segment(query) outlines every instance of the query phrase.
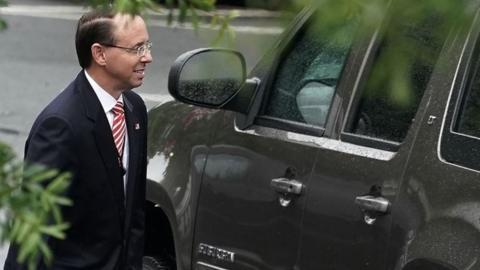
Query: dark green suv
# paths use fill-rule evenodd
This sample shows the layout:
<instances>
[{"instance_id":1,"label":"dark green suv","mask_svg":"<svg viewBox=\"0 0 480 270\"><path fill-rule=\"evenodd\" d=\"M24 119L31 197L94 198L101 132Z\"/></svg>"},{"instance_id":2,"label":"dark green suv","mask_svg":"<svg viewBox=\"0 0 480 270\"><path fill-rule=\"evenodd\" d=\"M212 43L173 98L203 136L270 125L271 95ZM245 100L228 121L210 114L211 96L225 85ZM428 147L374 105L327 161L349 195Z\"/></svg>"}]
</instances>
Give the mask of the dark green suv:
<instances>
[{"instance_id":1,"label":"dark green suv","mask_svg":"<svg viewBox=\"0 0 480 270\"><path fill-rule=\"evenodd\" d=\"M389 27L389 20L358 36L359 22L348 18L333 31L323 31L317 9L309 8L301 12L276 45L247 76L243 58L237 51L209 48L188 52L179 57L172 67L169 77L169 91L177 99L152 109L149 114L149 148L146 258L149 269L193 269L206 270L239 269L349 269L398 269L413 270L480 269L480 21L475 15L466 25L453 26L440 37L429 31L443 21L434 15L418 24L405 19L398 29L398 36L408 40L410 65L403 75L406 92L394 91L389 80L381 79L387 60L406 48L390 43L382 34Z\"/></svg>"}]
</instances>

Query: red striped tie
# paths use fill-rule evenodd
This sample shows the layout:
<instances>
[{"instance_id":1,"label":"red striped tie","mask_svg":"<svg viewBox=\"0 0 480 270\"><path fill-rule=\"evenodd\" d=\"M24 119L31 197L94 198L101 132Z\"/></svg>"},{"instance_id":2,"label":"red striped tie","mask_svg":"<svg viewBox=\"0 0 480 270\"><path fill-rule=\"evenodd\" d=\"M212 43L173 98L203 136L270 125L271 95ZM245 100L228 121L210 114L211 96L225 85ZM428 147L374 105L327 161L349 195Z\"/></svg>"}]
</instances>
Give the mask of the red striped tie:
<instances>
[{"instance_id":1,"label":"red striped tie","mask_svg":"<svg viewBox=\"0 0 480 270\"><path fill-rule=\"evenodd\" d=\"M118 101L112 110L113 114L114 112L114 117L112 127L113 138L118 151L120 157L124 156L123 155L124 142L126 130L125 119L124 110L122 101Z\"/></svg>"}]
</instances>

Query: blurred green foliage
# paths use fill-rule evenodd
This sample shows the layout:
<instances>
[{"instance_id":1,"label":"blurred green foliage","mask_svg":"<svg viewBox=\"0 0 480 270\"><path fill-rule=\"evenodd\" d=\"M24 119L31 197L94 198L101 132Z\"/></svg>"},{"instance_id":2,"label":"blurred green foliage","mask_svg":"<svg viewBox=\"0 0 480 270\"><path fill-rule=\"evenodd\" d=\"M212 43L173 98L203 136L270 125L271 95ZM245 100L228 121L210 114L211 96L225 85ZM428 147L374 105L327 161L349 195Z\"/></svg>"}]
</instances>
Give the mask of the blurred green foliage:
<instances>
[{"instance_id":1,"label":"blurred green foliage","mask_svg":"<svg viewBox=\"0 0 480 270\"><path fill-rule=\"evenodd\" d=\"M4 211L0 220L0 239L3 244L8 241L19 246L18 261L27 264L30 270L35 269L35 264L40 254L48 264L52 259L52 254L46 243L46 238L51 237L61 239L65 238L65 231L69 225L63 221L60 208L64 206L69 206L73 203L63 195L68 187L70 177L68 173L63 173L37 165L23 166L22 162L16 160L13 151L7 145L0 143L0 208Z\"/></svg>"}]
</instances>

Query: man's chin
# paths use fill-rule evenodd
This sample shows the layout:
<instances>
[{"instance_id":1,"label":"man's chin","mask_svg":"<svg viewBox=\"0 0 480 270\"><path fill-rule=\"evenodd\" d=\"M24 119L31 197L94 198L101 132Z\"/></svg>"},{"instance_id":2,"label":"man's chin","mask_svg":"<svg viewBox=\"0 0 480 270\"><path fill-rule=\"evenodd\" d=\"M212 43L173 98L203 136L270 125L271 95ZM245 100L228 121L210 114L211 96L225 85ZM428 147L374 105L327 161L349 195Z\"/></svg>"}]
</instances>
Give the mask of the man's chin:
<instances>
[{"instance_id":1,"label":"man's chin","mask_svg":"<svg viewBox=\"0 0 480 270\"><path fill-rule=\"evenodd\" d=\"M130 85L130 89L136 88L139 87L143 84L143 80L139 81L136 81L131 83Z\"/></svg>"}]
</instances>

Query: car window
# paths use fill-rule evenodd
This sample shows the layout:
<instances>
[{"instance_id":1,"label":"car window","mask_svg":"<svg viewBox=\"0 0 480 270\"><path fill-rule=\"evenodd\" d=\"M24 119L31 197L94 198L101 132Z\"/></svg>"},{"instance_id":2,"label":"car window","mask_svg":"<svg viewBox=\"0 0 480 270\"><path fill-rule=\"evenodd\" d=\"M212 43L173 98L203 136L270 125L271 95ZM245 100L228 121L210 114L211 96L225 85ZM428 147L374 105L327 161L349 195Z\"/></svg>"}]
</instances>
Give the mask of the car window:
<instances>
[{"instance_id":1,"label":"car window","mask_svg":"<svg viewBox=\"0 0 480 270\"><path fill-rule=\"evenodd\" d=\"M353 23L347 23L334 31L322 31L319 26L320 22L314 14L313 19L304 30L299 33L287 53L283 56L275 76L264 114L270 117L283 119L320 127L324 126L339 77L347 57L351 41Z\"/></svg>"},{"instance_id":2,"label":"car window","mask_svg":"<svg viewBox=\"0 0 480 270\"><path fill-rule=\"evenodd\" d=\"M356 134L396 143L403 141L413 120L440 52L442 43L428 30L436 23L436 18L432 17L425 21L418 24L410 24L408 20L400 20L401 24L396 26L397 40L389 43L386 38L380 42L375 54L368 76L361 92L359 101L353 118L346 131ZM401 76L408 79L402 91L393 90L391 85L392 75L387 78L385 74L385 61L397 61L401 64L405 61L412 63L411 68L406 69L406 74ZM407 46L399 46L399 44L407 44ZM405 58L398 58L401 54Z\"/></svg>"},{"instance_id":3,"label":"car window","mask_svg":"<svg viewBox=\"0 0 480 270\"><path fill-rule=\"evenodd\" d=\"M458 95L453 95L449 108L449 114L442 138L441 149L441 155L446 161L470 168L480 170L480 163L477 161L480 160L480 84L480 46L478 41L477 46L470 61L470 65L468 69L468 75L463 88Z\"/></svg>"},{"instance_id":4,"label":"car window","mask_svg":"<svg viewBox=\"0 0 480 270\"><path fill-rule=\"evenodd\" d=\"M477 61L474 68L472 78L468 88L465 92L459 112L458 120L456 122L456 126L454 127L454 131L464 134L480 138L480 72L479 68L480 64L480 61Z\"/></svg>"}]
</instances>

